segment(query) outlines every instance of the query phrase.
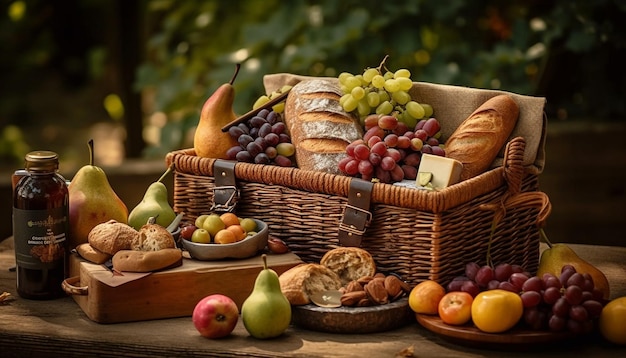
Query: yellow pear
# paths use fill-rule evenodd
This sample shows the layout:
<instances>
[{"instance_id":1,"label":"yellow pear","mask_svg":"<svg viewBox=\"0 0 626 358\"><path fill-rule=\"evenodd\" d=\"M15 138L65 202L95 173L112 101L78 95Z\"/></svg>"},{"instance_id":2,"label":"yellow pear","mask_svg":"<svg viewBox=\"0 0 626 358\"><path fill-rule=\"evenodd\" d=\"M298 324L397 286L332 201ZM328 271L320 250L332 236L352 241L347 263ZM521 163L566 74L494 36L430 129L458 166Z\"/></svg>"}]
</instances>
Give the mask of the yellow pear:
<instances>
[{"instance_id":1,"label":"yellow pear","mask_svg":"<svg viewBox=\"0 0 626 358\"><path fill-rule=\"evenodd\" d=\"M223 132L222 128L237 118L233 110L233 106L235 94L233 83L241 66L237 65L236 71L230 82L222 85L207 99L202 108L198 125L195 131L194 138L194 147L196 155L200 157L223 159L228 159L226 153L230 148L238 144L236 140L227 132Z\"/></svg>"},{"instance_id":2,"label":"yellow pear","mask_svg":"<svg viewBox=\"0 0 626 358\"><path fill-rule=\"evenodd\" d=\"M550 273L559 277L561 270L564 265L571 265L580 273L587 273L591 275L595 287L599 289L603 294L603 298L607 300L610 298L610 290L609 283L603 272L588 262L579 257L568 245L561 243L552 244L548 242L549 248L543 251L540 259L537 276L541 277L545 273Z\"/></svg>"},{"instance_id":3,"label":"yellow pear","mask_svg":"<svg viewBox=\"0 0 626 358\"><path fill-rule=\"evenodd\" d=\"M88 235L92 228L101 223L111 220L115 220L127 224L128 210L124 203L113 190L103 169L94 165L93 144L93 140L89 140L90 160L90 164L86 165L79 169L72 179L68 188L69 193L70 249L74 248L80 244L88 241Z\"/></svg>"}]
</instances>

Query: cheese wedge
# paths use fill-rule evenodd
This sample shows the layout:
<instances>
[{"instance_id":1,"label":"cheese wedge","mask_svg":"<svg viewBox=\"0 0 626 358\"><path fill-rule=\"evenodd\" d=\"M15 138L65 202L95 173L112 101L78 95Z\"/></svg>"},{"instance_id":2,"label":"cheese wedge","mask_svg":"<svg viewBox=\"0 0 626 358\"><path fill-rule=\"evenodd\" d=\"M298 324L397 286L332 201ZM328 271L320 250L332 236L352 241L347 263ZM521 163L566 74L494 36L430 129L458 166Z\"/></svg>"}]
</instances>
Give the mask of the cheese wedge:
<instances>
[{"instance_id":1,"label":"cheese wedge","mask_svg":"<svg viewBox=\"0 0 626 358\"><path fill-rule=\"evenodd\" d=\"M422 154L417 177L416 186L420 187L428 185L420 182L420 178L427 177L429 172L432 176L430 183L435 189L442 189L459 182L463 168L463 164L459 161L451 158L428 154Z\"/></svg>"}]
</instances>

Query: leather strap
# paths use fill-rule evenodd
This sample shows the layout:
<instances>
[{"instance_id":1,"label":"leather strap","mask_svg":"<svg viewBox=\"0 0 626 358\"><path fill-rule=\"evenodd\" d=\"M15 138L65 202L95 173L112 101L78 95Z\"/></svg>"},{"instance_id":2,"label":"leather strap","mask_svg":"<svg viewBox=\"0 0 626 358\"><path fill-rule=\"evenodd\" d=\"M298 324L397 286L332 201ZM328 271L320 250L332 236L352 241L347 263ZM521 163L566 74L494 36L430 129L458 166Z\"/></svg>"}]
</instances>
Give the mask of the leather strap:
<instances>
[{"instance_id":1,"label":"leather strap","mask_svg":"<svg viewBox=\"0 0 626 358\"><path fill-rule=\"evenodd\" d=\"M236 180L234 170L236 161L216 160L214 163L213 174L214 172L215 186L213 189L214 201L210 211L232 212L239 197L239 191L236 186Z\"/></svg>"},{"instance_id":2,"label":"leather strap","mask_svg":"<svg viewBox=\"0 0 626 358\"><path fill-rule=\"evenodd\" d=\"M370 210L371 193L373 186L372 182L356 178L352 178L350 183L350 187L348 197L348 202L344 210L343 217L340 224L338 236L341 246L348 246L359 247L366 228L372 217Z\"/></svg>"}]
</instances>

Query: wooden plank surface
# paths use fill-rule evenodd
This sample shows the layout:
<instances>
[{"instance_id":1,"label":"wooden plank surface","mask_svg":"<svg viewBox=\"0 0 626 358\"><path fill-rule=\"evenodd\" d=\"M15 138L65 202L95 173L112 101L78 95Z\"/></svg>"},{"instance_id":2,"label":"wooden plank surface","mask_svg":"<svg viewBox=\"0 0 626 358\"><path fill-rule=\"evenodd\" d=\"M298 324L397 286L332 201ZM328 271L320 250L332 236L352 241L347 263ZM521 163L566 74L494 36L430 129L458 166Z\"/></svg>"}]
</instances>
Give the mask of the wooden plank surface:
<instances>
[{"instance_id":1,"label":"wooden plank surface","mask_svg":"<svg viewBox=\"0 0 626 358\"><path fill-rule=\"evenodd\" d=\"M310 331L291 326L282 337L271 340L259 340L249 337L240 321L230 338L211 340L201 337L194 328L190 317L112 324L99 324L89 319L71 297L50 301L31 301L19 298L15 291L15 273L8 270L15 264L12 248L3 243L0 247L0 291L9 291L15 299L0 306L0 356L5 357L51 356L152 357L180 356L199 357L377 357L393 357L402 350L413 347L415 357L560 357L583 356L606 357L626 356L626 347L614 347L600 339L594 338L539 347L527 347L530 351L505 351L490 349L486 346L478 348L455 344L425 329L415 322L396 330L373 334L335 334ZM626 248L579 245L571 245L579 254L605 272L610 280L613 297L626 296Z\"/></svg>"}]
</instances>

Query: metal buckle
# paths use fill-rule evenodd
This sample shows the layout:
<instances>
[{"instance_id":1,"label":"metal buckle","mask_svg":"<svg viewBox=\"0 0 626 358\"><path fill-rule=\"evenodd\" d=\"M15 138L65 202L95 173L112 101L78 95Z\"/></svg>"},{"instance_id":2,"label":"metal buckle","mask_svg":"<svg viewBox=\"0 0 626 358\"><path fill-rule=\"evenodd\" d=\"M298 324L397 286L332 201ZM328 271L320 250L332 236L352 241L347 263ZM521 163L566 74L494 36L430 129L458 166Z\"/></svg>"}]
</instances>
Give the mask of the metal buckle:
<instances>
[{"instance_id":1,"label":"metal buckle","mask_svg":"<svg viewBox=\"0 0 626 358\"><path fill-rule=\"evenodd\" d=\"M220 186L212 188L215 198L215 191L220 190L232 190L232 191L228 199L223 203L218 203L214 201L209 211L232 212L235 208L235 207L240 195L239 189L235 186Z\"/></svg>"},{"instance_id":2,"label":"metal buckle","mask_svg":"<svg viewBox=\"0 0 626 358\"><path fill-rule=\"evenodd\" d=\"M366 219L363 226L363 229L359 229L355 226L350 224L350 225L343 223L345 222L340 222L339 229L344 231L351 235L355 234L363 236L366 230L366 229L372 218L372 213L364 209L348 204L344 208L343 215L345 218L347 209L351 209L357 212L365 215Z\"/></svg>"}]
</instances>

